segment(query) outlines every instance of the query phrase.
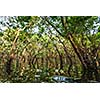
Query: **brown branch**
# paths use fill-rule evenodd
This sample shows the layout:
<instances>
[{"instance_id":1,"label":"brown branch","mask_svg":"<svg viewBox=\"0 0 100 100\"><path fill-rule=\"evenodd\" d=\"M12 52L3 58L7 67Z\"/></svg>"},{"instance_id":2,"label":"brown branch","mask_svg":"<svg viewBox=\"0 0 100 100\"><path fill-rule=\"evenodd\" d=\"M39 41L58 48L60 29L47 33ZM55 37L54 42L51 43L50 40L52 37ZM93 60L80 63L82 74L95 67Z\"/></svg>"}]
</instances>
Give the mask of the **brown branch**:
<instances>
[{"instance_id":1,"label":"brown branch","mask_svg":"<svg viewBox=\"0 0 100 100\"><path fill-rule=\"evenodd\" d=\"M60 31L53 25L54 24L50 22L47 17L42 18L44 17L40 17L47 22L48 22L48 25L49 23L52 27L53 28L61 35L62 35Z\"/></svg>"}]
</instances>

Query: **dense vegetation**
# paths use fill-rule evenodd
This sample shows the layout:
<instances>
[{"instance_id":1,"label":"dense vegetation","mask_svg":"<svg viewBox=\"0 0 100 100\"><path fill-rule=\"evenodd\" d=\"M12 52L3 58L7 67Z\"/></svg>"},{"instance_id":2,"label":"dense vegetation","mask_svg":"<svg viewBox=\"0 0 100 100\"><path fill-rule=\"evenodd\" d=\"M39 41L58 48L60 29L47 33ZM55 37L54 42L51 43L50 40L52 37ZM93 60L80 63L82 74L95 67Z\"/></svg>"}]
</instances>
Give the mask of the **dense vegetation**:
<instances>
[{"instance_id":1,"label":"dense vegetation","mask_svg":"<svg viewBox=\"0 0 100 100\"><path fill-rule=\"evenodd\" d=\"M95 16L1 16L0 19L0 27L1 25L0 34L0 81L3 82L20 82L18 83L27 82L52 82L50 78L54 75L60 75L68 77L71 77L75 79L80 79L80 82L88 82L92 80L95 81L99 82L100 80L100 34L99 17Z\"/></svg>"}]
</instances>

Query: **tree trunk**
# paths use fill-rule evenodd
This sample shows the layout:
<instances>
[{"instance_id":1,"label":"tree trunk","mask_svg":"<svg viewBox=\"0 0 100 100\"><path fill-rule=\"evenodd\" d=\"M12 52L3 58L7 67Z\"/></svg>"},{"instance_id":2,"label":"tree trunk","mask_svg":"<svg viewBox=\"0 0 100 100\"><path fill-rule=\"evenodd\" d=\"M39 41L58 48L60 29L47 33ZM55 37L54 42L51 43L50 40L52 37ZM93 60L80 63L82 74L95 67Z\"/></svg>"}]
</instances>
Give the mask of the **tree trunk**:
<instances>
[{"instance_id":1,"label":"tree trunk","mask_svg":"<svg viewBox=\"0 0 100 100\"><path fill-rule=\"evenodd\" d=\"M68 36L68 38L74 50L82 64L83 73L82 76L82 80L85 80L86 78L85 74L87 69L87 65L85 63L83 58L80 53L78 48L73 39L73 37L71 33L69 33Z\"/></svg>"}]
</instances>

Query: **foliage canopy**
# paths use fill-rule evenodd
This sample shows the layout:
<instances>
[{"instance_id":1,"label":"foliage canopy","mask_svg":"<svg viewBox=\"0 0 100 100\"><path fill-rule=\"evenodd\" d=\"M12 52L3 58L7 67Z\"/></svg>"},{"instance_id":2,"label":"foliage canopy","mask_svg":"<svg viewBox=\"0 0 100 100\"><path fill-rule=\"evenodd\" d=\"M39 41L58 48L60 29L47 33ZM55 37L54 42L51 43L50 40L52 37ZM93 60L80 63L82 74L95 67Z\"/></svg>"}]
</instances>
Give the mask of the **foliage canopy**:
<instances>
[{"instance_id":1,"label":"foliage canopy","mask_svg":"<svg viewBox=\"0 0 100 100\"><path fill-rule=\"evenodd\" d=\"M100 20L98 16L1 16L0 19L0 24L1 26L0 33L0 78L1 82L52 82L50 78L54 75L62 75L67 77L71 77L75 79L78 78L82 80L79 82L89 82L89 80L94 80L99 82L100 80Z\"/></svg>"}]
</instances>

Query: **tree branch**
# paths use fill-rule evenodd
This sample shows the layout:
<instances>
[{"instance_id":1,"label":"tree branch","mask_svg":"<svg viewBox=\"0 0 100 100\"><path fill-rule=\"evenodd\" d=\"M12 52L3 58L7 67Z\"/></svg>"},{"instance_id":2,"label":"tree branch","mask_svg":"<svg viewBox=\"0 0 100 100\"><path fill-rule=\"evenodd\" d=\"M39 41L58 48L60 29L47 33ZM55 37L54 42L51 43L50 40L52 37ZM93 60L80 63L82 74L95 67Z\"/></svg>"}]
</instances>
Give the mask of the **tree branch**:
<instances>
[{"instance_id":1,"label":"tree branch","mask_svg":"<svg viewBox=\"0 0 100 100\"><path fill-rule=\"evenodd\" d=\"M53 25L54 24L50 22L47 17L42 17L41 15L41 18L47 22L48 22L48 25L49 23L52 27L53 28L61 35L62 35L60 31Z\"/></svg>"}]
</instances>

